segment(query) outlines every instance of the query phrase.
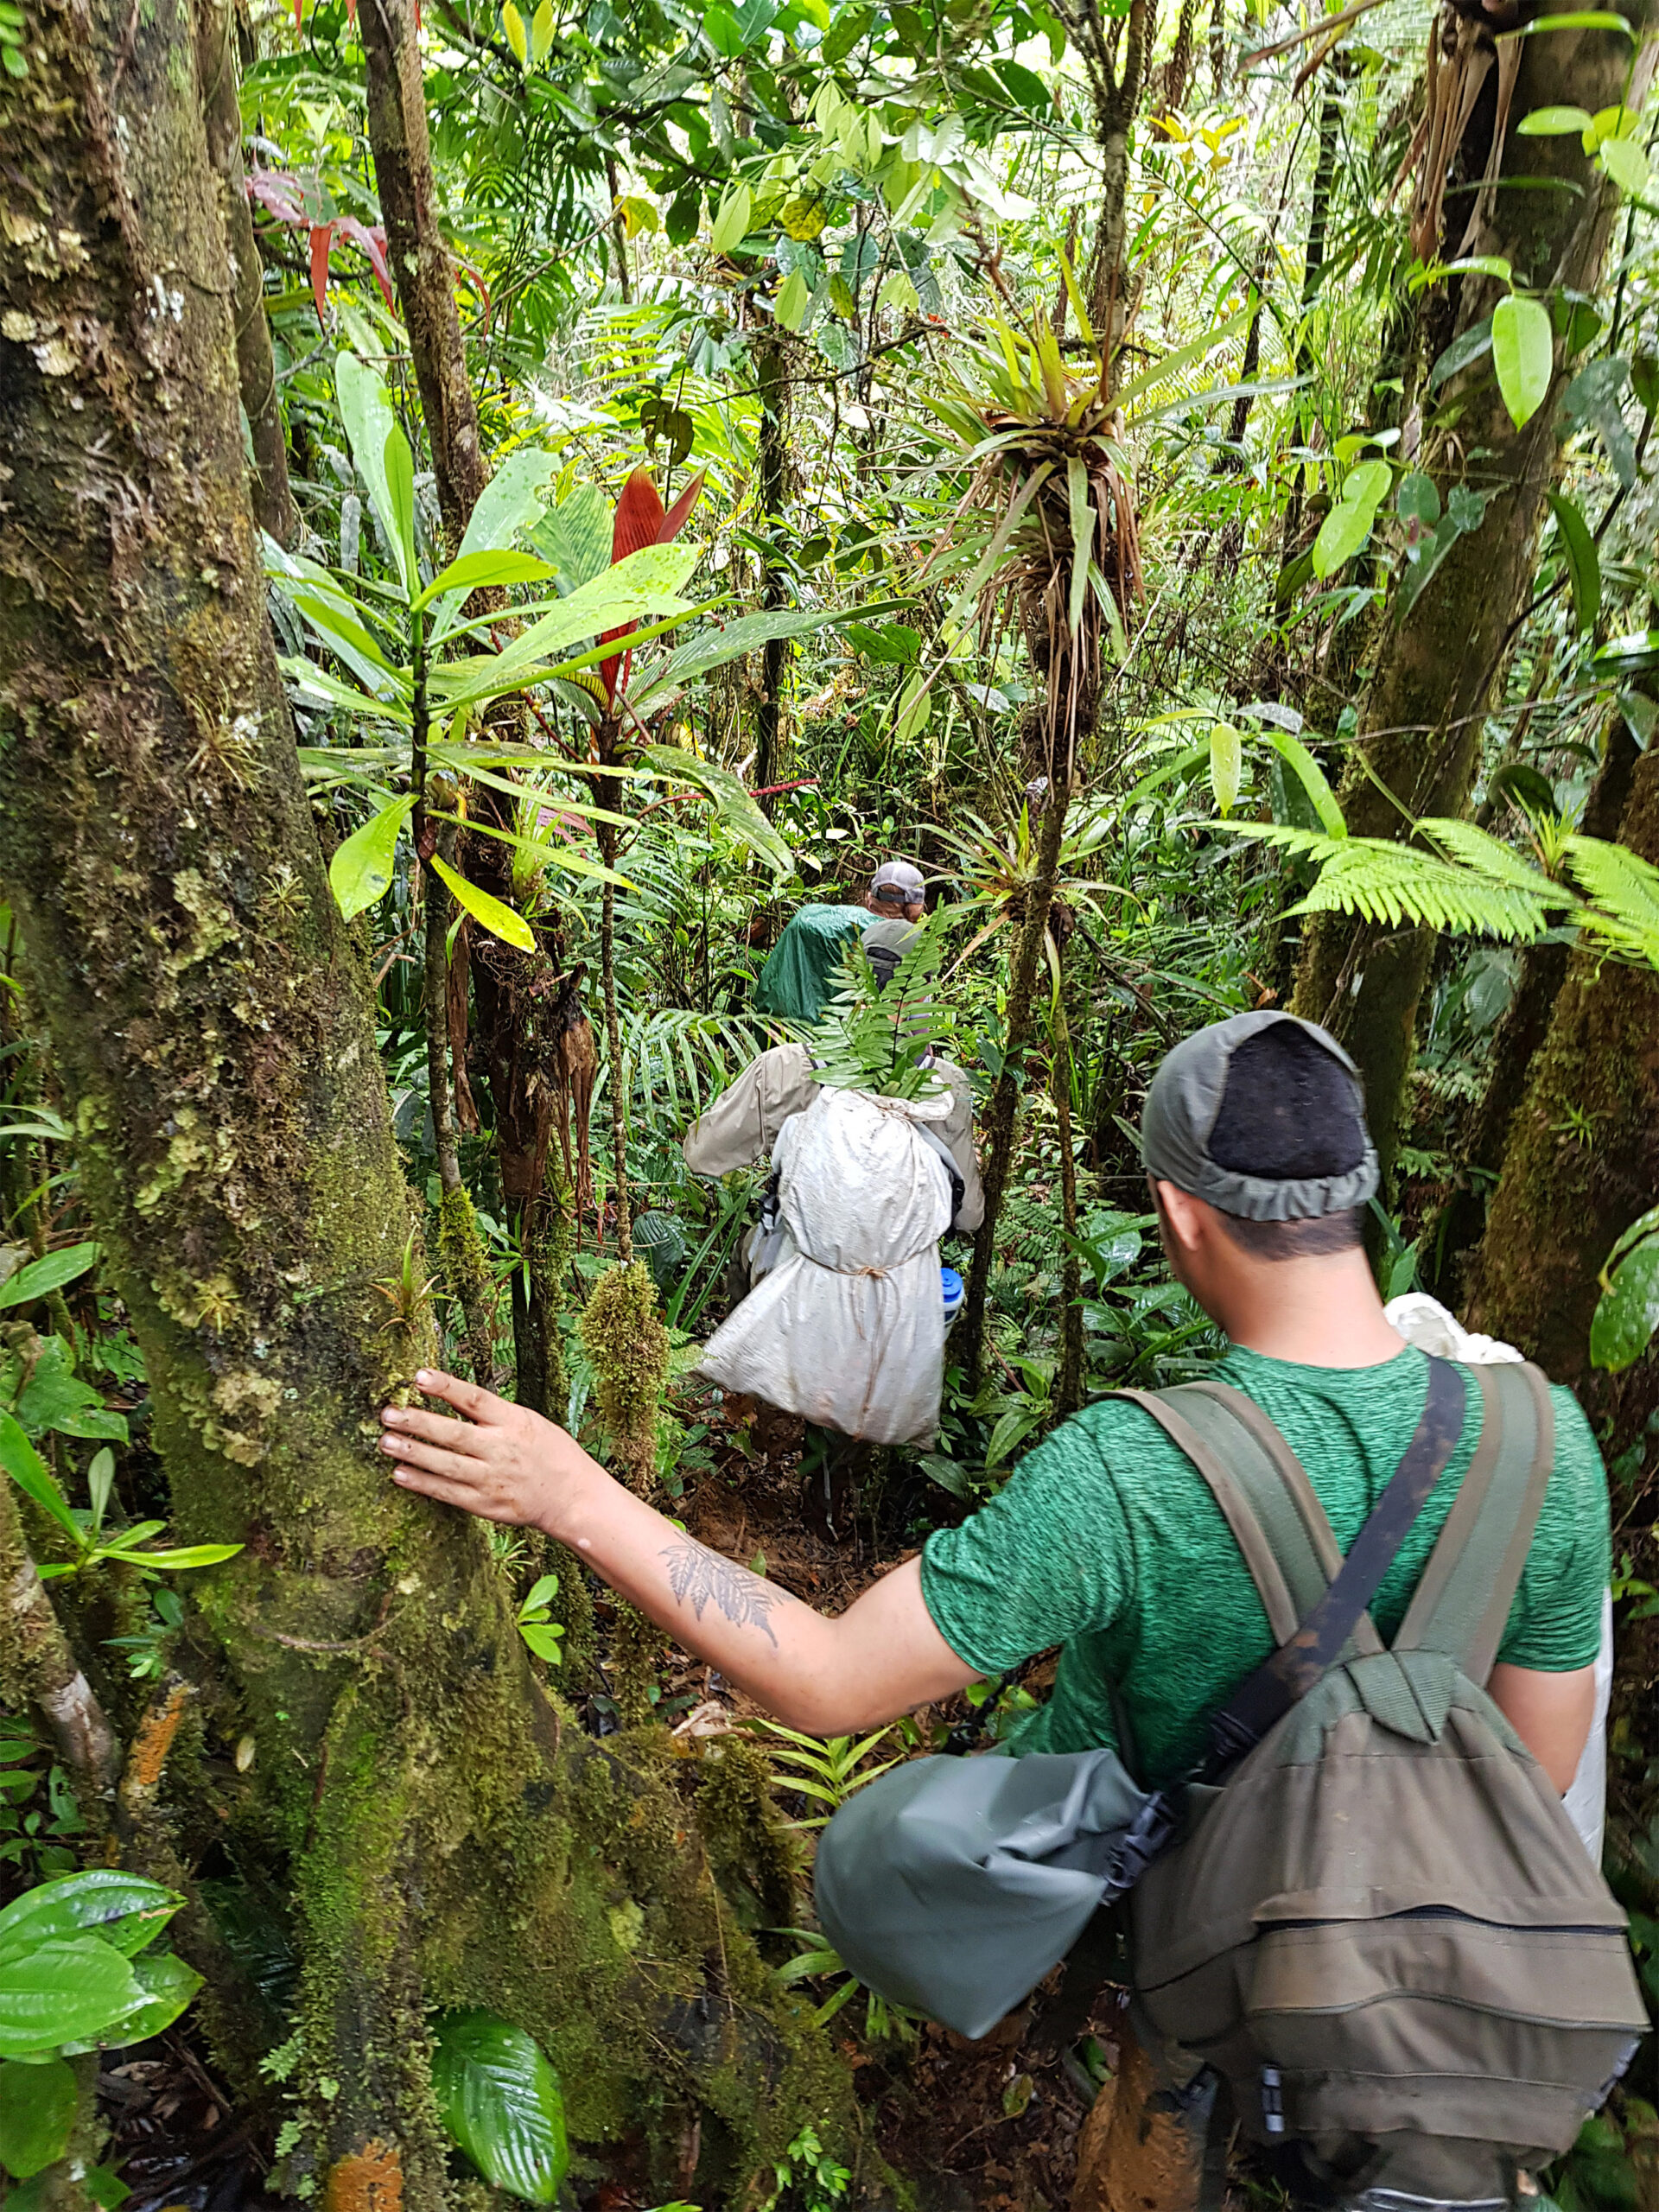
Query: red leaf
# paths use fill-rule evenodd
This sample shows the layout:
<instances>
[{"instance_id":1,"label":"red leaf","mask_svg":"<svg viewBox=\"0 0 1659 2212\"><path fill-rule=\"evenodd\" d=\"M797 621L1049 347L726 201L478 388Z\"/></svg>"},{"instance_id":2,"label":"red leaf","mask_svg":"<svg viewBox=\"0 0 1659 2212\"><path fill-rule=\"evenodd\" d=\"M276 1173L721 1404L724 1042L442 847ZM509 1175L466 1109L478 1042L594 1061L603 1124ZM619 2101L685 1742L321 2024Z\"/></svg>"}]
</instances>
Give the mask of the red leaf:
<instances>
[{"instance_id":1,"label":"red leaf","mask_svg":"<svg viewBox=\"0 0 1659 2212\"><path fill-rule=\"evenodd\" d=\"M293 0L293 10L296 33L302 29L302 0Z\"/></svg>"},{"instance_id":2,"label":"red leaf","mask_svg":"<svg viewBox=\"0 0 1659 2212\"><path fill-rule=\"evenodd\" d=\"M672 542L686 521L704 483L706 471L699 471L692 478L665 514L656 543L666 544Z\"/></svg>"},{"instance_id":3,"label":"red leaf","mask_svg":"<svg viewBox=\"0 0 1659 2212\"><path fill-rule=\"evenodd\" d=\"M395 311L395 302L387 257L386 234L382 226L371 229L354 218L346 217L339 219L334 226L358 245L369 260L389 309Z\"/></svg>"},{"instance_id":4,"label":"red leaf","mask_svg":"<svg viewBox=\"0 0 1659 2212\"><path fill-rule=\"evenodd\" d=\"M355 30L357 10L357 0L346 0L346 10L348 21L348 26L352 30Z\"/></svg>"},{"instance_id":5,"label":"red leaf","mask_svg":"<svg viewBox=\"0 0 1659 2212\"><path fill-rule=\"evenodd\" d=\"M302 188L296 180L282 173L257 169L246 175L248 194L280 220L292 226L304 226L307 220L302 206Z\"/></svg>"},{"instance_id":6,"label":"red leaf","mask_svg":"<svg viewBox=\"0 0 1659 2212\"><path fill-rule=\"evenodd\" d=\"M641 467L632 474L617 504L613 530L613 565L634 551L658 543L664 513L662 501L649 471Z\"/></svg>"},{"instance_id":7,"label":"red leaf","mask_svg":"<svg viewBox=\"0 0 1659 2212\"><path fill-rule=\"evenodd\" d=\"M313 226L310 234L310 268L311 287L321 327L326 328L325 314L329 270L329 252L334 225L325 224Z\"/></svg>"}]
</instances>

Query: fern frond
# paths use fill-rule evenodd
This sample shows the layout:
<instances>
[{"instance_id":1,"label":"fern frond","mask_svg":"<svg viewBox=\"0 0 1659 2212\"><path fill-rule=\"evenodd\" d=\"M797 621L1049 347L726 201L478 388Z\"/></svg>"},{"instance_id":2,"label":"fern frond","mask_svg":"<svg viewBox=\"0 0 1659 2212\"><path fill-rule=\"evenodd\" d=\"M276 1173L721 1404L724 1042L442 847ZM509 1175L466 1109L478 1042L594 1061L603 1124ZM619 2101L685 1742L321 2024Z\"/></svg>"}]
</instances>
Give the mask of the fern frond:
<instances>
[{"instance_id":1,"label":"fern frond","mask_svg":"<svg viewBox=\"0 0 1659 2212\"><path fill-rule=\"evenodd\" d=\"M1570 909L1577 903L1570 891L1555 883L1510 846L1470 821L1443 817L1427 817L1417 824L1420 830L1446 855L1494 881L1506 883L1560 909Z\"/></svg>"},{"instance_id":2,"label":"fern frond","mask_svg":"<svg viewBox=\"0 0 1659 2212\"><path fill-rule=\"evenodd\" d=\"M1617 949L1659 968L1659 868L1622 844L1576 834L1566 840L1572 873L1600 909L1586 913L1586 924Z\"/></svg>"},{"instance_id":3,"label":"fern frond","mask_svg":"<svg viewBox=\"0 0 1659 2212\"><path fill-rule=\"evenodd\" d=\"M850 944L836 973L834 992L814 1033L812 1046L816 1079L830 1087L858 1090L904 1101L918 1098L939 1089L939 1078L920 1062L928 1046L947 1044L954 1024L931 994L944 952L948 915L941 909L918 928L885 991L880 991L865 948L855 939Z\"/></svg>"},{"instance_id":4,"label":"fern frond","mask_svg":"<svg viewBox=\"0 0 1659 2212\"><path fill-rule=\"evenodd\" d=\"M1395 926L1408 922L1440 931L1487 935L1522 943L1538 937L1549 925L1551 912L1563 903L1557 896L1546 899L1528 887L1490 878L1418 848L1386 840L1348 839L1332 841L1335 848L1313 888L1292 912L1344 912Z\"/></svg>"}]
</instances>

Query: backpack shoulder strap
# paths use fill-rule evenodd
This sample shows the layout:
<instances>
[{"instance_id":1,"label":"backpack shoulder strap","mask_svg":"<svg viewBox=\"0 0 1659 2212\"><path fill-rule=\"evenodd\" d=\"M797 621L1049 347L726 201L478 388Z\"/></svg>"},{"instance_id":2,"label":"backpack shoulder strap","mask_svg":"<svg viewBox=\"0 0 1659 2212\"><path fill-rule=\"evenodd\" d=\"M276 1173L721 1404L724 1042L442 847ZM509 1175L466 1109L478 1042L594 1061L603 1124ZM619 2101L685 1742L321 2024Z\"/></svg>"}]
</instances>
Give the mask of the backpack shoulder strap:
<instances>
[{"instance_id":1,"label":"backpack shoulder strap","mask_svg":"<svg viewBox=\"0 0 1659 2212\"><path fill-rule=\"evenodd\" d=\"M1244 1392L1224 1383L1205 1381L1179 1387L1173 1393L1244 1487L1285 1573L1300 1618L1305 1619L1342 1567L1343 1556L1324 1508L1302 1464L1279 1428ZM1354 1647L1363 1656L1383 1649L1367 1614L1354 1630Z\"/></svg>"},{"instance_id":2,"label":"backpack shoulder strap","mask_svg":"<svg viewBox=\"0 0 1659 2212\"><path fill-rule=\"evenodd\" d=\"M1393 1644L1395 1649L1431 1649L1452 1655L1470 1679L1483 1685L1490 1675L1526 1560L1554 1459L1554 1408L1546 1380L1534 1365L1507 1363L1472 1366L1482 1399L1482 1426L1476 1452Z\"/></svg>"},{"instance_id":3,"label":"backpack shoulder strap","mask_svg":"<svg viewBox=\"0 0 1659 2212\"><path fill-rule=\"evenodd\" d=\"M1126 1389L1109 1394L1138 1405L1156 1421L1208 1485L1236 1541L1261 1599L1275 1645L1285 1645L1295 1633L1304 1610L1296 1604L1274 1548L1249 1499L1222 1455L1171 1401L1179 1392L1157 1393Z\"/></svg>"}]
</instances>

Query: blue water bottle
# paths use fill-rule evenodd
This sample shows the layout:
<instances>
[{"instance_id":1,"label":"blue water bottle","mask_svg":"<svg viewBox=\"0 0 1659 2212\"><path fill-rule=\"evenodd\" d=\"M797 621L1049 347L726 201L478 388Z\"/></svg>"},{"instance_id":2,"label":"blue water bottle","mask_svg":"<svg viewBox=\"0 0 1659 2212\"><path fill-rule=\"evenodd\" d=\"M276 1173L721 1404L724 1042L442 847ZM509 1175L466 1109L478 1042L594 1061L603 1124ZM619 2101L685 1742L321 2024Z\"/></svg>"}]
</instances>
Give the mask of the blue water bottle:
<instances>
[{"instance_id":1,"label":"blue water bottle","mask_svg":"<svg viewBox=\"0 0 1659 2212\"><path fill-rule=\"evenodd\" d=\"M945 1325L948 1330L960 1312L965 1300L964 1287L960 1273L949 1267L941 1265L940 1274Z\"/></svg>"}]
</instances>

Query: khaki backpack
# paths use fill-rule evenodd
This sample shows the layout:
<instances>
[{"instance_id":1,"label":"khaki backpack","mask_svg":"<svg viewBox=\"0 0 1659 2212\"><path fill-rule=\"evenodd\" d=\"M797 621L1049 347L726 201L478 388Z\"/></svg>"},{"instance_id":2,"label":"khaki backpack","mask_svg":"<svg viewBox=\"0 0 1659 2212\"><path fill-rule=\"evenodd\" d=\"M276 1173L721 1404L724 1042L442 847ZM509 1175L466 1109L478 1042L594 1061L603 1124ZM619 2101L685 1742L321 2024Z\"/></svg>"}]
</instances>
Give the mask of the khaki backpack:
<instances>
[{"instance_id":1,"label":"khaki backpack","mask_svg":"<svg viewBox=\"0 0 1659 2212\"><path fill-rule=\"evenodd\" d=\"M1449 1370L1430 1389L1473 1377L1484 1403L1478 1450L1390 1649L1363 1615L1332 1665L1307 1666L1308 1618L1344 1564L1321 1504L1285 1440L1248 1397L1216 1382L1134 1394L1205 1477L1239 1542L1281 1650L1273 1662L1291 1685L1253 1747L1231 1764L1224 1742L1210 1762L1219 1782L1191 1785L1178 1837L1142 1873L1130 1903L1135 2004L1141 2024L1214 2069L1248 2138L1287 2149L1293 2190L1401 2212L1438 2202L1496 2205L1513 2200L1516 2172L1564 2152L1623 2070L1648 2024L1626 1946L1625 1918L1567 1818L1559 1796L1485 1691L1554 1458L1553 1410L1545 1380L1529 1365ZM1443 1468L1461 1422L1443 1420ZM1409 1521L1382 1540L1391 1559Z\"/></svg>"}]
</instances>

